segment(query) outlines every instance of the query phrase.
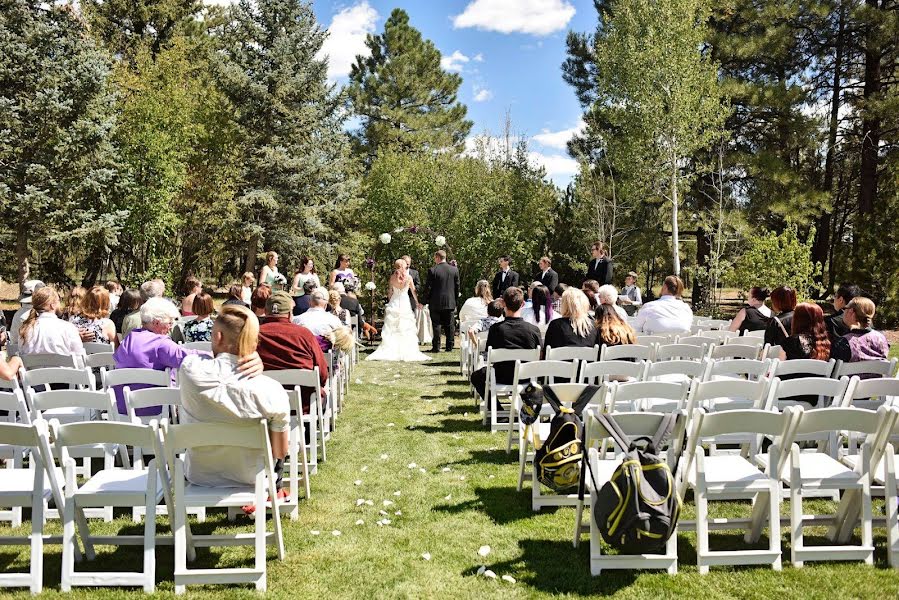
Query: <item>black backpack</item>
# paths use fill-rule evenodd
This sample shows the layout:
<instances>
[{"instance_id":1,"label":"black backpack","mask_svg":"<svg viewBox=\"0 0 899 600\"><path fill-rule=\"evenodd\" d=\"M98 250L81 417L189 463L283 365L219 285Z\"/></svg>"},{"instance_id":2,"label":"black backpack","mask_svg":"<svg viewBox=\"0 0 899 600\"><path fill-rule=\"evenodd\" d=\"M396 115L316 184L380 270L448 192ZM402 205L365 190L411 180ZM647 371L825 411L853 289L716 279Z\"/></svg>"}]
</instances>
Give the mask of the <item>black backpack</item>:
<instances>
[{"instance_id":1,"label":"black backpack","mask_svg":"<svg viewBox=\"0 0 899 600\"><path fill-rule=\"evenodd\" d=\"M612 415L598 414L598 419L619 447L627 449L625 457L610 479L597 492L597 497L592 509L594 518L602 537L609 545L625 554L663 554L665 545L676 528L681 506L671 468L657 456L673 429L677 418L675 414L666 415L652 438L644 436L631 439L619 428ZM585 461L596 490L596 482L585 453ZM579 495L583 500L584 488L582 483Z\"/></svg>"},{"instance_id":2,"label":"black backpack","mask_svg":"<svg viewBox=\"0 0 899 600\"><path fill-rule=\"evenodd\" d=\"M583 458L583 426L581 415L583 409L601 388L598 386L588 384L570 408L564 407L550 386L542 387L542 395L550 404L556 412L550 424L550 431L546 440L536 451L534 461L538 482L557 492L565 492L577 488L581 479L581 465ZM534 412L539 416L539 405ZM529 406L528 402L524 402L522 407ZM534 404L529 405L534 411ZM532 399L539 394L533 394ZM531 384L538 388L538 384Z\"/></svg>"}]
</instances>

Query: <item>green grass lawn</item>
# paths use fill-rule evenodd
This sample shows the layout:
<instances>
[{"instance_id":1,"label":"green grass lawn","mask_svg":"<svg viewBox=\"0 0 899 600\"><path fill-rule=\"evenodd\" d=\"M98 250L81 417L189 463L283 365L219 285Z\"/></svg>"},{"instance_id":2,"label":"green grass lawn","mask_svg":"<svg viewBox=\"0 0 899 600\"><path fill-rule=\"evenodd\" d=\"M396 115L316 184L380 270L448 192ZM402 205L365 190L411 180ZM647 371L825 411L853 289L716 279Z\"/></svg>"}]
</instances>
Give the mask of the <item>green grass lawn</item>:
<instances>
[{"instance_id":1,"label":"green grass lawn","mask_svg":"<svg viewBox=\"0 0 899 600\"><path fill-rule=\"evenodd\" d=\"M896 597L899 593L899 575L885 566L885 531L875 528L876 567L847 563L790 567L787 528L784 532L784 569L780 574L764 568L715 568L705 577L696 573L693 534L680 534L681 573L674 577L654 572L606 572L596 579L589 575L587 536L578 550L572 547L573 508L530 510L530 486L516 493L517 454L505 454L505 437L484 432L476 409L458 372L457 354L438 354L430 365L359 363L345 408L328 449L328 460L313 479L313 499L302 503L298 522L284 521L287 558L280 563L269 550L269 596L291 598L525 598L607 595L623 598L716 598L831 597L835 598ZM135 568L140 558L139 548L108 549L89 568ZM237 566L248 562L250 549L231 548L219 551L198 550L203 564ZM158 595L172 595L172 549L164 546L158 550ZM59 546L45 551L45 596L59 595ZM141 591L79 589L65 597L84 598L143 597ZM0 550L3 569L25 569L28 551L5 547ZM192 588L196 596L256 597L249 588ZM97 531L140 530L124 515L111 524L93 523ZM712 548L743 545L736 535L715 533ZM487 579L475 573L482 564L499 576L511 575L518 583ZM229 528L222 515L213 515L203 530ZM748 513L747 505L735 503L720 508L721 514ZM832 508L827 501L806 502L807 508ZM493 549L485 559L477 554L483 544ZM357 499L372 500L374 506L357 505ZM687 505L684 518L692 518L692 504ZM380 526L375 522L387 518L391 524ZM52 522L48 529L59 531L58 523ZM167 518L158 519L165 531ZM27 590L16 593L27 598Z\"/></svg>"}]
</instances>

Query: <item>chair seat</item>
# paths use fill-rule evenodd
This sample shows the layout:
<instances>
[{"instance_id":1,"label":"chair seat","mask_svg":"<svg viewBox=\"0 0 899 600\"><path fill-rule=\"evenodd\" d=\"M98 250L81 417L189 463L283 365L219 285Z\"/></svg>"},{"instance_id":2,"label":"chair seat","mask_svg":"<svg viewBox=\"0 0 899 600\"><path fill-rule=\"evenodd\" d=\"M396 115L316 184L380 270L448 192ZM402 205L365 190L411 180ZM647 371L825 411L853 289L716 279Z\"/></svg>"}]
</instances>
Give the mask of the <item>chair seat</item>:
<instances>
[{"instance_id":1,"label":"chair seat","mask_svg":"<svg viewBox=\"0 0 899 600\"><path fill-rule=\"evenodd\" d=\"M244 506L255 503L256 499L254 486L239 486L224 488L207 487L185 482L183 500L186 506L218 506L222 507L233 506Z\"/></svg>"},{"instance_id":2,"label":"chair seat","mask_svg":"<svg viewBox=\"0 0 899 600\"><path fill-rule=\"evenodd\" d=\"M7 496L18 496L26 494L31 494L34 488L34 473L33 469L17 468L12 469L0 469L0 497ZM49 480L45 475L43 481L44 490L43 494L45 498L50 498L50 485ZM58 480L63 481L62 469L56 468Z\"/></svg>"},{"instance_id":3,"label":"chair seat","mask_svg":"<svg viewBox=\"0 0 899 600\"><path fill-rule=\"evenodd\" d=\"M737 455L717 455L705 457L705 479L708 486L712 487L721 486L725 484L740 484L744 487L753 485L760 482L767 484L767 475L763 473L746 459ZM691 469L689 476L689 483L695 486L696 481L695 470Z\"/></svg>"},{"instance_id":4,"label":"chair seat","mask_svg":"<svg viewBox=\"0 0 899 600\"><path fill-rule=\"evenodd\" d=\"M814 452L812 453L800 453L800 462L799 466L800 476L803 484L826 481L842 483L853 483L858 481L860 476L844 464L823 453ZM792 467L792 461L789 457L782 478L785 483L790 483ZM762 454L756 456L757 463L767 467L768 462L768 455Z\"/></svg>"},{"instance_id":5,"label":"chair seat","mask_svg":"<svg viewBox=\"0 0 899 600\"><path fill-rule=\"evenodd\" d=\"M884 485L886 480L885 461L880 461L873 474L874 481ZM849 468L854 470L861 459L860 455L847 455L842 457L841 458L841 462Z\"/></svg>"},{"instance_id":6,"label":"chair seat","mask_svg":"<svg viewBox=\"0 0 899 600\"><path fill-rule=\"evenodd\" d=\"M147 471L141 471L130 469L104 469L94 474L84 484L80 486L76 495L123 494L144 494L147 487ZM157 490L161 490L161 480L157 474Z\"/></svg>"}]
</instances>

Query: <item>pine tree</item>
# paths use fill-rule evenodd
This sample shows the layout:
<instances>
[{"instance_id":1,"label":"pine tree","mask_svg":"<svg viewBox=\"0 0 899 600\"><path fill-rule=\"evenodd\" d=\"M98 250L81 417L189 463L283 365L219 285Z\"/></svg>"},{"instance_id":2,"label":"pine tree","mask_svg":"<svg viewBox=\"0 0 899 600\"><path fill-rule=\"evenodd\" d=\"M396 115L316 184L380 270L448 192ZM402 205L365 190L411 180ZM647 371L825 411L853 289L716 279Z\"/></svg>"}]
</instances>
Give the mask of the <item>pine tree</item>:
<instances>
[{"instance_id":1,"label":"pine tree","mask_svg":"<svg viewBox=\"0 0 899 600\"><path fill-rule=\"evenodd\" d=\"M135 59L139 50L148 49L154 58L184 29L189 27L195 16L201 11L203 4L202 0L84 0L81 4L85 15L90 24L92 33L114 54L131 60Z\"/></svg>"},{"instance_id":2,"label":"pine tree","mask_svg":"<svg viewBox=\"0 0 899 600\"><path fill-rule=\"evenodd\" d=\"M260 247L276 250L290 260L333 239L334 231L328 224L334 212L351 210L356 200L358 184L351 158L349 141L342 128L345 119L344 100L327 82L327 62L316 57L327 35L317 23L310 3L293 0L241 0L233 9L230 20L223 28L218 77L221 88L233 106L241 171L236 193L236 206L242 218L246 270L253 270Z\"/></svg>"},{"instance_id":3,"label":"pine tree","mask_svg":"<svg viewBox=\"0 0 899 600\"><path fill-rule=\"evenodd\" d=\"M36 252L48 259L40 276L55 280L66 280L65 261L72 251L98 245L106 246L115 239L123 214L114 210L113 201L120 191L121 180L116 151L111 141L115 126L113 90L109 82L110 57L87 34L85 25L70 6L56 6L33 0L0 0L0 166L0 215L15 233L14 243L19 283L29 277L31 257Z\"/></svg>"},{"instance_id":4,"label":"pine tree","mask_svg":"<svg viewBox=\"0 0 899 600\"><path fill-rule=\"evenodd\" d=\"M362 117L362 128L357 137L360 152L369 162L380 150L388 148L400 151L436 151L452 148L460 151L473 123L465 118L468 109L458 101L457 94L462 81L461 75L444 72L440 66L440 53L431 41L423 39L421 33L410 25L407 12L394 8L381 35L368 35L366 44L372 54L368 57L359 56L350 73L349 95L355 112Z\"/></svg>"}]
</instances>

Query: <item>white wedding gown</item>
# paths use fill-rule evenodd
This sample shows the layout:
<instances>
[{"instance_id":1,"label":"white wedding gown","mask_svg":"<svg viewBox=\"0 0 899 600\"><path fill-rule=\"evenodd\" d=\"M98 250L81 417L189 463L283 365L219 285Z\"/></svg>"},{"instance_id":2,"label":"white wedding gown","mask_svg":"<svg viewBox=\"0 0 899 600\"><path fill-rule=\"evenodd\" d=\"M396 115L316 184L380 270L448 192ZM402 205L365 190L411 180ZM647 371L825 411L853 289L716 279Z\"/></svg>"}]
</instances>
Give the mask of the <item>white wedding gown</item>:
<instances>
[{"instance_id":1,"label":"white wedding gown","mask_svg":"<svg viewBox=\"0 0 899 600\"><path fill-rule=\"evenodd\" d=\"M414 362L427 361L431 358L419 350L418 330L415 315L410 302L408 291L411 279L407 278L405 286L401 288L392 285L392 296L386 307L384 324L381 332L382 341L377 350L365 359L371 361L387 361Z\"/></svg>"}]
</instances>

